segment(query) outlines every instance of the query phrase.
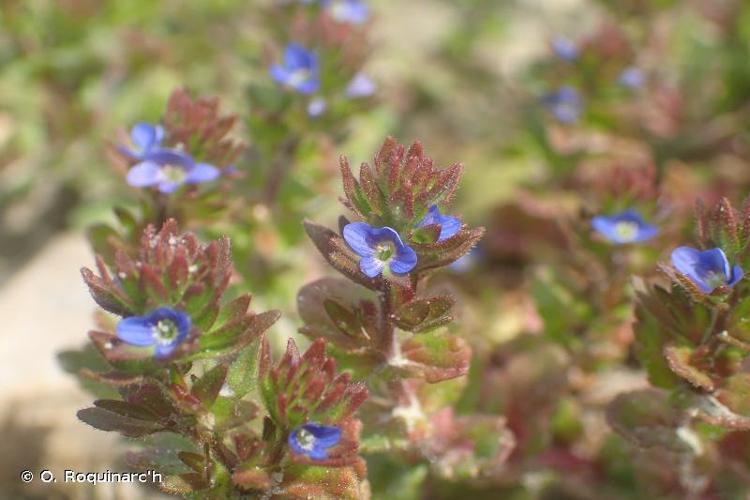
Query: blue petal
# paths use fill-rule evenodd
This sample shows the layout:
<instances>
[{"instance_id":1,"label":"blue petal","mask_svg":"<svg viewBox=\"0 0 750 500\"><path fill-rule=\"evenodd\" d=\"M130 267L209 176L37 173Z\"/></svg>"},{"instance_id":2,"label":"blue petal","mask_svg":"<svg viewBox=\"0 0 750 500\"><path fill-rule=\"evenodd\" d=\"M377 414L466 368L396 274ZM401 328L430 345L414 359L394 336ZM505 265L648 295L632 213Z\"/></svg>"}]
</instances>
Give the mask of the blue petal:
<instances>
[{"instance_id":1,"label":"blue petal","mask_svg":"<svg viewBox=\"0 0 750 500\"><path fill-rule=\"evenodd\" d=\"M719 248L715 248L699 253L699 271L708 272L712 272L722 273L728 281L731 277L731 267L723 250Z\"/></svg>"},{"instance_id":2,"label":"blue petal","mask_svg":"<svg viewBox=\"0 0 750 500\"><path fill-rule=\"evenodd\" d=\"M318 91L320 86L320 79L316 76L312 76L299 84L295 87L297 91L303 94L312 94Z\"/></svg>"},{"instance_id":3,"label":"blue petal","mask_svg":"<svg viewBox=\"0 0 750 500\"><path fill-rule=\"evenodd\" d=\"M285 68L277 64L272 66L269 70L270 75L272 79L281 84L285 84L289 81L291 73Z\"/></svg>"},{"instance_id":4,"label":"blue petal","mask_svg":"<svg viewBox=\"0 0 750 500\"><path fill-rule=\"evenodd\" d=\"M356 74L347 87L345 93L348 98L357 98L368 97L374 94L377 87L373 80L363 73L362 72Z\"/></svg>"},{"instance_id":5,"label":"blue petal","mask_svg":"<svg viewBox=\"0 0 750 500\"><path fill-rule=\"evenodd\" d=\"M189 170L187 177L185 178L185 182L194 184L213 181L221 175L221 171L215 166L205 163L199 163Z\"/></svg>"},{"instance_id":6,"label":"blue petal","mask_svg":"<svg viewBox=\"0 0 750 500\"><path fill-rule=\"evenodd\" d=\"M359 264L360 269L367 277L373 278L381 274L384 268L384 262L373 257L361 257Z\"/></svg>"},{"instance_id":7,"label":"blue petal","mask_svg":"<svg viewBox=\"0 0 750 500\"><path fill-rule=\"evenodd\" d=\"M296 43L289 43L285 49L284 58L284 66L290 71L301 69L311 69L316 63L316 59L315 54L307 50L302 46Z\"/></svg>"},{"instance_id":8,"label":"blue petal","mask_svg":"<svg viewBox=\"0 0 750 500\"><path fill-rule=\"evenodd\" d=\"M643 86L644 80L645 80L642 71L638 68L633 66L627 68L623 70L618 79L618 82L623 86L630 89L637 89Z\"/></svg>"},{"instance_id":9,"label":"blue petal","mask_svg":"<svg viewBox=\"0 0 750 500\"><path fill-rule=\"evenodd\" d=\"M158 190L165 194L169 194L174 193L183 183L181 182L167 181L163 181L158 184Z\"/></svg>"},{"instance_id":10,"label":"blue petal","mask_svg":"<svg viewBox=\"0 0 750 500\"><path fill-rule=\"evenodd\" d=\"M732 274L731 278L727 283L728 286L732 287L743 278L744 274L743 270L739 265L735 265L732 270Z\"/></svg>"},{"instance_id":11,"label":"blue petal","mask_svg":"<svg viewBox=\"0 0 750 500\"><path fill-rule=\"evenodd\" d=\"M336 445L340 441L342 433L338 427L321 425L313 423L309 423L302 426L315 437L316 441L315 440L316 447L329 448Z\"/></svg>"},{"instance_id":12,"label":"blue petal","mask_svg":"<svg viewBox=\"0 0 750 500\"><path fill-rule=\"evenodd\" d=\"M130 136L133 143L138 149L142 153L146 152L156 145L157 145L160 139L155 126L141 121L132 127Z\"/></svg>"},{"instance_id":13,"label":"blue petal","mask_svg":"<svg viewBox=\"0 0 750 500\"><path fill-rule=\"evenodd\" d=\"M134 187L148 187L157 184L162 178L160 167L157 163L150 161L145 161L135 165L129 170L126 179L128 184Z\"/></svg>"},{"instance_id":14,"label":"blue petal","mask_svg":"<svg viewBox=\"0 0 750 500\"><path fill-rule=\"evenodd\" d=\"M689 278L705 293L711 293L714 288L710 286L704 281L705 271L701 263L701 252L696 249L689 247L684 246L674 249L671 255L671 261L676 270Z\"/></svg>"},{"instance_id":15,"label":"blue petal","mask_svg":"<svg viewBox=\"0 0 750 500\"><path fill-rule=\"evenodd\" d=\"M308 104L307 111L309 116L313 117L317 117L323 114L327 108L327 104L325 99L321 98L316 98L311 100Z\"/></svg>"},{"instance_id":16,"label":"blue petal","mask_svg":"<svg viewBox=\"0 0 750 500\"><path fill-rule=\"evenodd\" d=\"M359 0L336 0L332 2L326 2L330 4L329 9L333 18L340 22L346 22L354 24L361 24L367 21L369 14L369 10L368 6Z\"/></svg>"},{"instance_id":17,"label":"blue petal","mask_svg":"<svg viewBox=\"0 0 750 500\"><path fill-rule=\"evenodd\" d=\"M458 233L462 226L460 219L454 217L441 214L437 205L432 205L429 209L428 213L419 224L420 227L437 224L439 225L441 230L437 241L442 241L451 237Z\"/></svg>"},{"instance_id":18,"label":"blue petal","mask_svg":"<svg viewBox=\"0 0 750 500\"><path fill-rule=\"evenodd\" d=\"M404 274L409 272L416 266L418 258L416 252L410 247L406 245L402 245L398 249L394 258L390 262L390 268L393 273L400 274Z\"/></svg>"},{"instance_id":19,"label":"blue petal","mask_svg":"<svg viewBox=\"0 0 750 500\"><path fill-rule=\"evenodd\" d=\"M116 336L126 343L143 347L153 345L156 341L154 334L153 327L156 325L150 320L148 316L132 316L119 321L116 327Z\"/></svg>"},{"instance_id":20,"label":"blue petal","mask_svg":"<svg viewBox=\"0 0 750 500\"><path fill-rule=\"evenodd\" d=\"M578 56L578 47L569 39L563 37L559 37L553 40L552 45L553 50L559 58L567 62L573 62Z\"/></svg>"},{"instance_id":21,"label":"blue petal","mask_svg":"<svg viewBox=\"0 0 750 500\"><path fill-rule=\"evenodd\" d=\"M160 148L150 152L147 156L147 160L162 165L169 165L180 166L188 170L192 169L196 163L189 154L181 150Z\"/></svg>"},{"instance_id":22,"label":"blue petal","mask_svg":"<svg viewBox=\"0 0 750 500\"><path fill-rule=\"evenodd\" d=\"M659 231L658 227L647 223L643 223L639 228L638 235L632 240L635 242L641 242L646 241L658 235Z\"/></svg>"},{"instance_id":23,"label":"blue petal","mask_svg":"<svg viewBox=\"0 0 750 500\"><path fill-rule=\"evenodd\" d=\"M345 241L354 252L363 257L371 257L374 253L374 242L372 236L373 229L369 224L362 222L353 222L345 226L342 233Z\"/></svg>"}]
</instances>

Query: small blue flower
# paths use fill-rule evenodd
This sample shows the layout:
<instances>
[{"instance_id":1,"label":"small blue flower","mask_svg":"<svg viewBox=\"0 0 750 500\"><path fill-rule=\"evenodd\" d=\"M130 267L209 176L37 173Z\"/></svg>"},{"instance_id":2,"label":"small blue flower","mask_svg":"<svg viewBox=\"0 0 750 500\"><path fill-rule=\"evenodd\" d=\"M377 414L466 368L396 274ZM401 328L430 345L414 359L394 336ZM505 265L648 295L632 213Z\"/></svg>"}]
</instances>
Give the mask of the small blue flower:
<instances>
[{"instance_id":1,"label":"small blue flower","mask_svg":"<svg viewBox=\"0 0 750 500\"><path fill-rule=\"evenodd\" d=\"M306 455L315 460L323 460L328 458L327 450L340 442L342 433L338 427L332 426L327 426L314 423L307 423L292 430L288 438L288 443L293 452L297 454Z\"/></svg>"},{"instance_id":2,"label":"small blue flower","mask_svg":"<svg viewBox=\"0 0 750 500\"><path fill-rule=\"evenodd\" d=\"M308 104L307 108L307 112L310 117L317 117L321 115L326 111L327 107L327 103L325 99L318 97L311 100Z\"/></svg>"},{"instance_id":3,"label":"small blue flower","mask_svg":"<svg viewBox=\"0 0 750 500\"><path fill-rule=\"evenodd\" d=\"M321 5L328 10L333 18L337 21L342 23L361 24L365 23L369 16L369 7L361 0L322 0Z\"/></svg>"},{"instance_id":4,"label":"small blue flower","mask_svg":"<svg viewBox=\"0 0 750 500\"><path fill-rule=\"evenodd\" d=\"M345 91L345 95L350 99L368 97L374 94L377 88L375 82L361 71L355 75L349 83Z\"/></svg>"},{"instance_id":5,"label":"small blue flower","mask_svg":"<svg viewBox=\"0 0 750 500\"><path fill-rule=\"evenodd\" d=\"M156 125L140 122L133 126L130 133L130 137L132 142L135 147L131 149L124 146L118 146L119 151L132 159L139 160L143 160L150 154L159 149L164 138L165 132L161 125Z\"/></svg>"},{"instance_id":6,"label":"small blue flower","mask_svg":"<svg viewBox=\"0 0 750 500\"><path fill-rule=\"evenodd\" d=\"M184 312L167 307L160 307L143 316L134 316L125 318L119 321L116 328L116 336L126 343L141 347L148 347L155 346L154 356L159 359L169 356L187 337L191 328L191 317Z\"/></svg>"},{"instance_id":7,"label":"small blue flower","mask_svg":"<svg viewBox=\"0 0 750 500\"><path fill-rule=\"evenodd\" d=\"M300 45L295 43L290 43L287 47L284 54L284 61L283 65L275 64L270 69L270 75L277 82L290 87L303 94L312 94L319 90L320 85L318 55L313 52L306 49Z\"/></svg>"},{"instance_id":8,"label":"small blue flower","mask_svg":"<svg viewBox=\"0 0 750 500\"><path fill-rule=\"evenodd\" d=\"M644 84L645 78L639 67L631 66L624 69L618 78L618 83L624 87L633 90L641 88Z\"/></svg>"},{"instance_id":9,"label":"small blue flower","mask_svg":"<svg viewBox=\"0 0 750 500\"><path fill-rule=\"evenodd\" d=\"M127 174L126 180L132 187L157 187L161 193L172 193L184 184L197 184L212 181L219 177L221 173L217 167L206 163L196 163L191 156L179 150L159 149L151 153L140 162L132 167Z\"/></svg>"},{"instance_id":10,"label":"small blue flower","mask_svg":"<svg viewBox=\"0 0 750 500\"><path fill-rule=\"evenodd\" d=\"M744 275L742 268L736 265L732 268L723 250L719 248L702 251L689 247L683 246L675 249L671 255L672 264L678 272L688 277L705 293L710 293L719 286L724 285L731 287L737 283Z\"/></svg>"},{"instance_id":11,"label":"small blue flower","mask_svg":"<svg viewBox=\"0 0 750 500\"><path fill-rule=\"evenodd\" d=\"M418 227L422 227L430 225L440 225L440 233L437 241L442 241L451 237L458 233L461 229L462 224L459 218L441 214L437 205L433 205L429 208L428 212L418 225Z\"/></svg>"},{"instance_id":12,"label":"small blue flower","mask_svg":"<svg viewBox=\"0 0 750 500\"><path fill-rule=\"evenodd\" d=\"M410 247L403 243L398 233L390 227L373 227L363 222L355 222L346 225L343 230L343 236L345 240L355 253L362 257L359 263L360 269L366 276L373 278L381 274L386 264L389 264L390 270L396 274L406 274L416 266L417 260L416 252Z\"/></svg>"},{"instance_id":13,"label":"small blue flower","mask_svg":"<svg viewBox=\"0 0 750 500\"><path fill-rule=\"evenodd\" d=\"M552 51L562 60L568 62L572 62L577 59L579 52L577 45L569 39L564 37L557 37L552 42Z\"/></svg>"},{"instance_id":14,"label":"small blue flower","mask_svg":"<svg viewBox=\"0 0 750 500\"><path fill-rule=\"evenodd\" d=\"M542 101L557 120L565 124L571 124L578 121L583 111L583 103L579 93L575 88L568 86L563 86L556 91L543 96Z\"/></svg>"},{"instance_id":15,"label":"small blue flower","mask_svg":"<svg viewBox=\"0 0 750 500\"><path fill-rule=\"evenodd\" d=\"M632 209L628 209L618 214L611 216L600 215L593 217L591 223L593 228L612 243L619 244L642 242L650 239L657 235L659 231L656 226L646 223L640 215Z\"/></svg>"}]
</instances>

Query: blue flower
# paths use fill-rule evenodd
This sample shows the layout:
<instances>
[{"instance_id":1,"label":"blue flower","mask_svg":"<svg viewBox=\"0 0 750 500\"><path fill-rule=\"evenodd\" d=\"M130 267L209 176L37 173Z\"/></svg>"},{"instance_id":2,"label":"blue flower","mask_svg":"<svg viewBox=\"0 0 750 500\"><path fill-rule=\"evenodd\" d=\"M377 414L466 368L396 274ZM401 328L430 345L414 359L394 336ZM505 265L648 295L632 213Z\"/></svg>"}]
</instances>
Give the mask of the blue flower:
<instances>
[{"instance_id":1,"label":"blue flower","mask_svg":"<svg viewBox=\"0 0 750 500\"><path fill-rule=\"evenodd\" d=\"M345 91L345 95L349 98L361 98L368 97L374 94L377 88L373 80L363 73L361 72L355 75L349 83Z\"/></svg>"},{"instance_id":2,"label":"blue flower","mask_svg":"<svg viewBox=\"0 0 750 500\"><path fill-rule=\"evenodd\" d=\"M416 266L417 260L416 252L410 247L404 244L396 231L389 227L375 228L364 222L355 222L346 225L343 230L343 237L352 250L362 257L359 263L360 269L366 276L373 278L381 274L386 264L389 264L390 270L396 274L406 274Z\"/></svg>"},{"instance_id":3,"label":"blue flower","mask_svg":"<svg viewBox=\"0 0 750 500\"><path fill-rule=\"evenodd\" d=\"M638 67L632 66L623 70L618 78L618 83L624 87L633 90L640 88L644 85L645 78L642 71Z\"/></svg>"},{"instance_id":4,"label":"blue flower","mask_svg":"<svg viewBox=\"0 0 750 500\"><path fill-rule=\"evenodd\" d=\"M631 209L628 209L618 214L611 216L600 215L593 217L591 223L594 229L607 239L613 243L620 244L642 242L650 239L657 235L659 231L656 226L646 223L638 213Z\"/></svg>"},{"instance_id":5,"label":"blue flower","mask_svg":"<svg viewBox=\"0 0 750 500\"><path fill-rule=\"evenodd\" d=\"M311 94L316 92L320 86L318 55L313 52L306 49L300 45L295 43L290 43L287 47L284 54L284 61L283 65L275 64L270 69L270 75L277 82L290 87L303 94Z\"/></svg>"},{"instance_id":6,"label":"blue flower","mask_svg":"<svg viewBox=\"0 0 750 500\"><path fill-rule=\"evenodd\" d=\"M179 150L159 149L151 153L129 170L126 179L129 184L134 187L157 187L161 193L172 193L184 184L197 184L212 181L219 177L221 173L217 167L206 163L196 163L191 156Z\"/></svg>"},{"instance_id":7,"label":"blue flower","mask_svg":"<svg viewBox=\"0 0 750 500\"><path fill-rule=\"evenodd\" d=\"M315 460L323 460L328 458L327 450L340 442L342 433L338 427L332 426L327 426L314 423L307 423L292 430L288 438L288 443L293 452L297 454L306 455Z\"/></svg>"},{"instance_id":8,"label":"blue flower","mask_svg":"<svg viewBox=\"0 0 750 500\"><path fill-rule=\"evenodd\" d=\"M151 153L159 149L164 138L165 132L162 126L140 122L133 126L130 133L130 137L132 142L135 147L131 149L124 146L117 147L122 153L135 160L143 160Z\"/></svg>"},{"instance_id":9,"label":"blue flower","mask_svg":"<svg viewBox=\"0 0 750 500\"><path fill-rule=\"evenodd\" d=\"M562 60L568 62L572 62L576 60L579 52L576 44L569 39L564 37L557 37L552 42L552 51Z\"/></svg>"},{"instance_id":10,"label":"blue flower","mask_svg":"<svg viewBox=\"0 0 750 500\"><path fill-rule=\"evenodd\" d=\"M327 107L327 103L325 99L318 97L311 100L308 104L307 108L307 112L310 117L317 117L321 115L326 111Z\"/></svg>"},{"instance_id":11,"label":"blue flower","mask_svg":"<svg viewBox=\"0 0 750 500\"><path fill-rule=\"evenodd\" d=\"M160 307L143 316L134 316L125 318L119 321L116 328L116 336L126 343L141 347L150 347L155 346L154 356L158 359L164 358L170 355L180 343L186 339L191 329L191 317L184 312L167 307Z\"/></svg>"},{"instance_id":12,"label":"blue flower","mask_svg":"<svg viewBox=\"0 0 750 500\"><path fill-rule=\"evenodd\" d=\"M441 215L440 211L437 205L433 205L429 208L428 212L418 225L418 227L422 227L430 225L440 225L440 233L437 241L442 241L451 237L458 233L461 229L462 224L459 218L446 215Z\"/></svg>"},{"instance_id":13,"label":"blue flower","mask_svg":"<svg viewBox=\"0 0 750 500\"><path fill-rule=\"evenodd\" d=\"M579 93L575 88L568 86L563 86L556 91L543 96L542 101L557 120L565 124L571 124L577 122L583 110L583 104Z\"/></svg>"},{"instance_id":14,"label":"blue flower","mask_svg":"<svg viewBox=\"0 0 750 500\"><path fill-rule=\"evenodd\" d=\"M327 8L333 18L338 22L356 24L362 24L366 22L369 16L369 7L361 0L322 0L320 5Z\"/></svg>"},{"instance_id":15,"label":"blue flower","mask_svg":"<svg viewBox=\"0 0 750 500\"><path fill-rule=\"evenodd\" d=\"M731 287L737 283L744 275L742 268L736 265L732 268L722 249L718 248L702 251L689 247L683 246L675 249L671 255L672 264L678 272L686 276L705 293L710 293L719 286L724 285Z\"/></svg>"}]
</instances>

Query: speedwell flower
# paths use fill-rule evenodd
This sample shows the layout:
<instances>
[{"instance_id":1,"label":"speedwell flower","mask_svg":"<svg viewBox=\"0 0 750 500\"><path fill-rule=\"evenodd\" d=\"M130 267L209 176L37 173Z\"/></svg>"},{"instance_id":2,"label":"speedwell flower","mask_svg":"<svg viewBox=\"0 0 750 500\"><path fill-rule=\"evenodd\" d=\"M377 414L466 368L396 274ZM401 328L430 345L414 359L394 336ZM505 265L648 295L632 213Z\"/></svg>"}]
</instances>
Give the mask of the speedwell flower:
<instances>
[{"instance_id":1,"label":"speedwell flower","mask_svg":"<svg viewBox=\"0 0 750 500\"><path fill-rule=\"evenodd\" d=\"M618 83L624 87L633 90L639 89L643 86L645 78L642 71L637 66L630 66L623 70L618 78Z\"/></svg>"},{"instance_id":2,"label":"speedwell flower","mask_svg":"<svg viewBox=\"0 0 750 500\"><path fill-rule=\"evenodd\" d=\"M418 225L418 227L422 227L430 225L440 225L440 233L438 239L439 242L452 237L460 231L462 224L459 218L447 215L442 215L437 205L431 205L428 212Z\"/></svg>"},{"instance_id":3,"label":"speedwell flower","mask_svg":"<svg viewBox=\"0 0 750 500\"><path fill-rule=\"evenodd\" d=\"M352 79L349 83L345 91L345 95L350 99L368 97L374 94L376 90L376 85L373 80L363 73L359 71Z\"/></svg>"},{"instance_id":4,"label":"speedwell flower","mask_svg":"<svg viewBox=\"0 0 750 500\"><path fill-rule=\"evenodd\" d=\"M143 160L150 154L160 148L165 134L164 128L160 125L153 125L148 123L140 122L133 126L130 133L130 138L134 148L130 148L123 146L118 147L119 151L134 160Z\"/></svg>"},{"instance_id":5,"label":"speedwell flower","mask_svg":"<svg viewBox=\"0 0 750 500\"><path fill-rule=\"evenodd\" d=\"M315 460L325 460L328 456L327 450L340 442L342 433L338 427L332 426L327 426L314 423L308 423L293 429L288 438L288 443L293 452L297 454L306 455Z\"/></svg>"},{"instance_id":6,"label":"speedwell flower","mask_svg":"<svg viewBox=\"0 0 750 500\"><path fill-rule=\"evenodd\" d=\"M560 122L566 124L571 124L577 122L583 110L583 103L579 93L575 88L568 86L562 86L557 91L549 93L542 98L542 101L555 118Z\"/></svg>"},{"instance_id":7,"label":"speedwell flower","mask_svg":"<svg viewBox=\"0 0 750 500\"><path fill-rule=\"evenodd\" d=\"M322 0L321 5L329 10L331 17L342 23L361 24L365 23L369 16L369 8L363 0Z\"/></svg>"},{"instance_id":8,"label":"speedwell flower","mask_svg":"<svg viewBox=\"0 0 750 500\"><path fill-rule=\"evenodd\" d=\"M159 359L169 356L187 337L191 328L191 319L189 315L182 311L166 307L160 307L143 316L134 316L125 318L119 321L116 328L116 336L126 343L141 347L155 347L154 356Z\"/></svg>"},{"instance_id":9,"label":"speedwell flower","mask_svg":"<svg viewBox=\"0 0 750 500\"><path fill-rule=\"evenodd\" d=\"M642 242L650 239L657 235L659 231L656 226L646 223L640 215L632 209L628 209L618 214L611 216L600 215L593 217L591 224L595 230L612 243L619 244Z\"/></svg>"},{"instance_id":10,"label":"speedwell flower","mask_svg":"<svg viewBox=\"0 0 750 500\"><path fill-rule=\"evenodd\" d=\"M719 286L725 285L731 287L737 283L743 276L744 272L739 265L731 266L723 250L719 248L715 248L704 251L685 246L675 248L671 255L671 261L676 270L687 277L705 293L710 293Z\"/></svg>"},{"instance_id":11,"label":"speedwell flower","mask_svg":"<svg viewBox=\"0 0 750 500\"><path fill-rule=\"evenodd\" d=\"M373 278L381 274L386 264L389 264L390 270L396 274L406 274L416 266L417 260L416 252L410 247L403 243L398 233L390 227L373 227L363 222L354 222L346 225L343 230L343 236L348 245L361 257L359 264L360 270L369 277Z\"/></svg>"},{"instance_id":12,"label":"speedwell flower","mask_svg":"<svg viewBox=\"0 0 750 500\"><path fill-rule=\"evenodd\" d=\"M326 99L319 97L313 99L308 103L307 110L308 115L313 118L321 116L325 112L327 108L327 104Z\"/></svg>"},{"instance_id":13,"label":"speedwell flower","mask_svg":"<svg viewBox=\"0 0 750 500\"><path fill-rule=\"evenodd\" d=\"M569 39L564 37L558 37L553 40L551 44L553 52L562 60L568 62L572 62L576 60L578 56L578 48L576 44Z\"/></svg>"},{"instance_id":14,"label":"speedwell flower","mask_svg":"<svg viewBox=\"0 0 750 500\"><path fill-rule=\"evenodd\" d=\"M311 94L316 92L320 86L318 55L313 52L306 49L300 45L295 43L290 43L286 48L284 54L284 60L283 64L275 64L270 69L271 77L277 82L281 84L286 85L303 94Z\"/></svg>"},{"instance_id":15,"label":"speedwell flower","mask_svg":"<svg viewBox=\"0 0 750 500\"><path fill-rule=\"evenodd\" d=\"M161 193L172 193L184 184L197 184L212 181L219 177L221 173L217 167L206 163L196 163L191 156L179 150L161 149L150 154L141 162L132 167L128 172L126 180L132 187L157 187Z\"/></svg>"}]
</instances>

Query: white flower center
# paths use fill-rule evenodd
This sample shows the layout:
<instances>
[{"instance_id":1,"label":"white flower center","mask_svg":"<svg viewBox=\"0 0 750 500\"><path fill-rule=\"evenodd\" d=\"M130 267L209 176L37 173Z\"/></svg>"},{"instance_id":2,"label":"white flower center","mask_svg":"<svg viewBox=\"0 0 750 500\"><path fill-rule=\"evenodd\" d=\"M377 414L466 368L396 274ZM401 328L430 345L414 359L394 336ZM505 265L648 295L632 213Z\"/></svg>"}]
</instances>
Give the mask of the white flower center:
<instances>
[{"instance_id":1,"label":"white flower center","mask_svg":"<svg viewBox=\"0 0 750 500\"><path fill-rule=\"evenodd\" d=\"M153 337L161 344L169 344L174 341L178 334L178 328L171 320L165 319L161 319L152 329Z\"/></svg>"},{"instance_id":2,"label":"white flower center","mask_svg":"<svg viewBox=\"0 0 750 500\"><path fill-rule=\"evenodd\" d=\"M161 167L161 172L165 180L178 184L182 183L186 177L187 173L184 168L178 165L167 164Z\"/></svg>"},{"instance_id":3,"label":"white flower center","mask_svg":"<svg viewBox=\"0 0 750 500\"><path fill-rule=\"evenodd\" d=\"M393 244L389 241L384 241L378 243L375 248L375 254L377 259L384 262L389 260L395 252L395 248Z\"/></svg>"},{"instance_id":4,"label":"white flower center","mask_svg":"<svg viewBox=\"0 0 750 500\"><path fill-rule=\"evenodd\" d=\"M620 221L615 224L615 233L621 241L627 242L632 241L637 237L639 229L639 225L635 222L629 221Z\"/></svg>"},{"instance_id":5,"label":"white flower center","mask_svg":"<svg viewBox=\"0 0 750 500\"><path fill-rule=\"evenodd\" d=\"M300 85L306 82L310 78L311 72L307 69L302 68L297 70L296 70L290 75L288 83L290 86L295 87Z\"/></svg>"},{"instance_id":6,"label":"white flower center","mask_svg":"<svg viewBox=\"0 0 750 500\"><path fill-rule=\"evenodd\" d=\"M311 451L315 445L316 439L314 435L306 429L302 428L297 433L297 441L301 449L308 451Z\"/></svg>"}]
</instances>

